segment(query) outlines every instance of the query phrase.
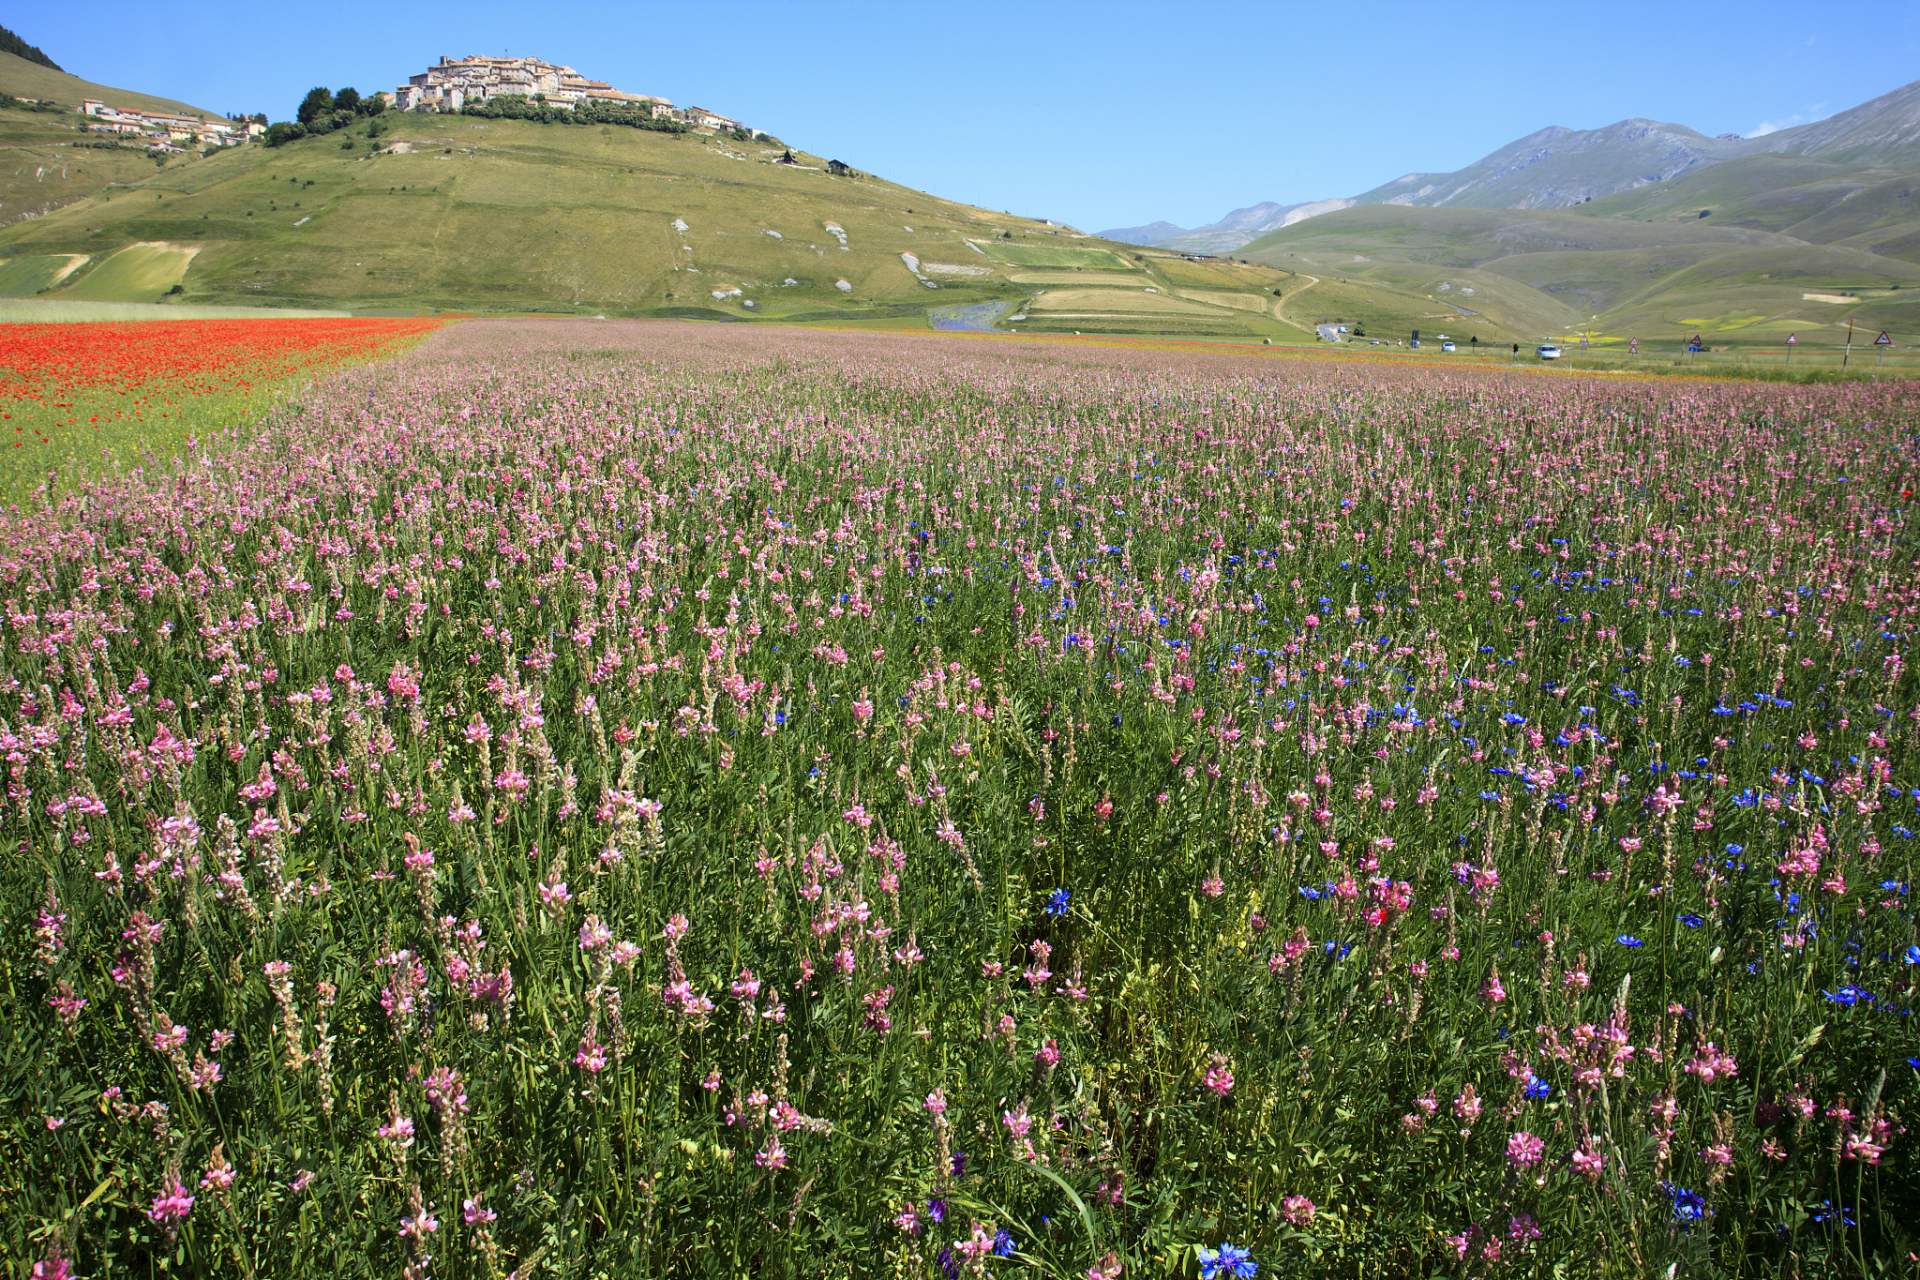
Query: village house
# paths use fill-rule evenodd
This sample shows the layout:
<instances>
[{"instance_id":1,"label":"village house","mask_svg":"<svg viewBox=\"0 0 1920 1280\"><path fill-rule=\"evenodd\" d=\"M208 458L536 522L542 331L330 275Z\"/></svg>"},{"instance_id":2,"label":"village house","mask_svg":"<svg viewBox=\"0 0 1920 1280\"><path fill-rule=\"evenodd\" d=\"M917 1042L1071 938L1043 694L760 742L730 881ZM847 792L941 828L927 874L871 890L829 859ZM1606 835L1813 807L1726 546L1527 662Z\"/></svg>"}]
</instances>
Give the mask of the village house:
<instances>
[{"instance_id":1,"label":"village house","mask_svg":"<svg viewBox=\"0 0 1920 1280\"><path fill-rule=\"evenodd\" d=\"M94 132L142 137L161 145L191 141L227 146L241 144L264 130L260 126L249 124L243 126L224 119L165 112L113 108L100 100L84 99L81 112L90 119L89 129Z\"/></svg>"}]
</instances>

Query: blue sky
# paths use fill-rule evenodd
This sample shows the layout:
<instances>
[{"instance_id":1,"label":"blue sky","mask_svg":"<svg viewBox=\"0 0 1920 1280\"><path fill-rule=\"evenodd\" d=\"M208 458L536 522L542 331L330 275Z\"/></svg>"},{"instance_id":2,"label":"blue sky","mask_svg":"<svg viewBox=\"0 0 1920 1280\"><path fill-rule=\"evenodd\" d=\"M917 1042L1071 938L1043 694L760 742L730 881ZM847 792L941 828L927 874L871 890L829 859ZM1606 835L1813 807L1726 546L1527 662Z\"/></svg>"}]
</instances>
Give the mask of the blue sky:
<instances>
[{"instance_id":1,"label":"blue sky","mask_svg":"<svg viewBox=\"0 0 1920 1280\"><path fill-rule=\"evenodd\" d=\"M92 6L29 0L0 19L71 72L97 82L177 98L211 109L288 118L309 87L390 88L441 55L512 52L539 56L625 88L729 114L805 148L944 197L1100 230L1163 219L1192 227L1263 199L1286 203L1355 194L1411 171L1448 172L1549 123L1585 129L1635 115L1741 135L1827 116L1920 77L1920 4L1868 1L1841 6L1810 1L1670 4L1330 0L1326 3L1102 4L650 3L421 3L374 6L171 4L149 21L107 20Z\"/></svg>"}]
</instances>

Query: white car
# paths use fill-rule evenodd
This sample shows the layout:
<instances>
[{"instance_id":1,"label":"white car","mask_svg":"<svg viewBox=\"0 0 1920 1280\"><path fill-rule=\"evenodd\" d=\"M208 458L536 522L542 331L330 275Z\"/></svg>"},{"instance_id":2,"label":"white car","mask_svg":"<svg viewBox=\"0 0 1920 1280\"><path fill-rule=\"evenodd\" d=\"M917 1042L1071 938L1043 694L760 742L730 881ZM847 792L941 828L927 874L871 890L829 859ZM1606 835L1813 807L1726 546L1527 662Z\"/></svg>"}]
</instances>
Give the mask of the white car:
<instances>
[{"instance_id":1,"label":"white car","mask_svg":"<svg viewBox=\"0 0 1920 1280\"><path fill-rule=\"evenodd\" d=\"M1553 344L1541 344L1536 349L1538 357L1543 360L1556 360L1561 358L1562 353L1559 347Z\"/></svg>"},{"instance_id":2,"label":"white car","mask_svg":"<svg viewBox=\"0 0 1920 1280\"><path fill-rule=\"evenodd\" d=\"M1453 341L1449 340L1441 343L1441 351L1448 353L1456 352L1456 345Z\"/></svg>"}]
</instances>

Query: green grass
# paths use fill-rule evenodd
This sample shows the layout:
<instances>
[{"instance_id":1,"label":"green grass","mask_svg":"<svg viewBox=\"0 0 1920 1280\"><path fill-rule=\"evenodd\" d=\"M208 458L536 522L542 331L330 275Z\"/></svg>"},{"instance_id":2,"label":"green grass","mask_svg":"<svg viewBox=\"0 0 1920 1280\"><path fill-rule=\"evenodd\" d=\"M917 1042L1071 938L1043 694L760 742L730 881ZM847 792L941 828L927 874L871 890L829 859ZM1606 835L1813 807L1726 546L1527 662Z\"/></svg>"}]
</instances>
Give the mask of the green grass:
<instances>
[{"instance_id":1,"label":"green grass","mask_svg":"<svg viewBox=\"0 0 1920 1280\"><path fill-rule=\"evenodd\" d=\"M309 310L232 306L203 306L184 304L126 303L62 299L0 300L0 323L85 323L150 321L154 320L336 318L353 314L342 310Z\"/></svg>"},{"instance_id":2,"label":"green grass","mask_svg":"<svg viewBox=\"0 0 1920 1280\"><path fill-rule=\"evenodd\" d=\"M1029 267L1131 269L1134 265L1129 259L1112 250L1101 248L1086 248L1070 245L1052 245L1044 243L1019 243L1000 241L983 245L997 259L1012 264Z\"/></svg>"},{"instance_id":3,"label":"green grass","mask_svg":"<svg viewBox=\"0 0 1920 1280\"><path fill-rule=\"evenodd\" d=\"M87 1277L220 1276L442 1276L939 1277L957 1247L1009 1235L976 1276L1194 1278L1202 1248L1246 1247L1264 1279L1885 1280L1911 1271L1916 1037L1912 1026L1914 701L1913 398L1883 389L1676 385L1014 342L784 332L765 327L479 321L440 333L412 358L320 382L261 432L17 522L0 711L12 759L0 974L11 1003L0 1049L0 1251Z\"/></svg>"},{"instance_id":4,"label":"green grass","mask_svg":"<svg viewBox=\"0 0 1920 1280\"><path fill-rule=\"evenodd\" d=\"M116 303L155 303L181 282L197 250L157 244L136 244L120 250L80 277L61 293L62 300Z\"/></svg>"},{"instance_id":5,"label":"green grass","mask_svg":"<svg viewBox=\"0 0 1920 1280\"><path fill-rule=\"evenodd\" d=\"M1323 284L1301 294L1327 311L1336 298L1349 318L1395 330L1447 328L1525 344L1590 331L1652 339L1711 332L1717 341L1768 341L1798 330L1804 342L1826 343L1849 316L1871 330L1889 329L1899 341L1920 341L1920 266L1851 246L1796 243L1770 232L1693 220L1632 220L1559 212L1369 206L1329 214L1268 235L1240 252L1255 261L1323 276ZM1806 293L1858 294L1846 305L1808 299ZM1369 291L1368 280L1399 287L1397 296ZM1480 312L1478 317L1448 316L1449 306ZM1356 289L1373 304L1352 301Z\"/></svg>"},{"instance_id":6,"label":"green grass","mask_svg":"<svg viewBox=\"0 0 1920 1280\"><path fill-rule=\"evenodd\" d=\"M743 315L1016 299L1021 291L1000 277L943 278L941 290L926 289L901 263L903 251L927 261L989 264L965 240L1021 247L1059 242L1036 222L939 199L877 178L843 178L773 163L780 150L608 127L539 124L452 116L387 115L347 131L274 149L252 146L148 171L132 185L104 187L80 203L0 231L0 245L28 254L79 252L102 255L142 241L201 248L183 282L189 303L313 308L510 311L576 307L587 314L640 315L691 304ZM1126 265L1096 248L1074 259ZM849 237L844 250L828 222Z\"/></svg>"},{"instance_id":7,"label":"green grass","mask_svg":"<svg viewBox=\"0 0 1920 1280\"><path fill-rule=\"evenodd\" d=\"M96 84L67 73L33 63L7 52L0 52L0 92L15 98L50 101L78 110L85 99L97 99L112 107L198 115L219 119L224 118L223 113L192 106L178 100Z\"/></svg>"},{"instance_id":8,"label":"green grass","mask_svg":"<svg viewBox=\"0 0 1920 1280\"><path fill-rule=\"evenodd\" d=\"M0 260L0 299L26 298L52 286L56 281L69 274L74 265L74 257L69 255L27 255Z\"/></svg>"}]
</instances>

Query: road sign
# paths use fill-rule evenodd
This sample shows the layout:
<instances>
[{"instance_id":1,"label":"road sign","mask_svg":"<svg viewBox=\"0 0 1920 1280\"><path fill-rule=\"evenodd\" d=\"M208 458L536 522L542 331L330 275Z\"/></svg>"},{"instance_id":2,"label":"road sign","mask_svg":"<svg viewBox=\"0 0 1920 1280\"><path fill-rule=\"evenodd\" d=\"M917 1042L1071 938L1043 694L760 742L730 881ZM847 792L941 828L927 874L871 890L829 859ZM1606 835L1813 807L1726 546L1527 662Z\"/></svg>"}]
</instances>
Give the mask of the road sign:
<instances>
[{"instance_id":1,"label":"road sign","mask_svg":"<svg viewBox=\"0 0 1920 1280\"><path fill-rule=\"evenodd\" d=\"M1886 331L1882 331L1875 341L1875 345L1882 346L1892 345L1892 341L1889 335Z\"/></svg>"},{"instance_id":2,"label":"road sign","mask_svg":"<svg viewBox=\"0 0 1920 1280\"><path fill-rule=\"evenodd\" d=\"M1637 355L1638 342L1637 337L1630 340L1630 355Z\"/></svg>"},{"instance_id":3,"label":"road sign","mask_svg":"<svg viewBox=\"0 0 1920 1280\"><path fill-rule=\"evenodd\" d=\"M1786 344L1790 346L1797 345L1797 336L1791 333L1786 340Z\"/></svg>"}]
</instances>

